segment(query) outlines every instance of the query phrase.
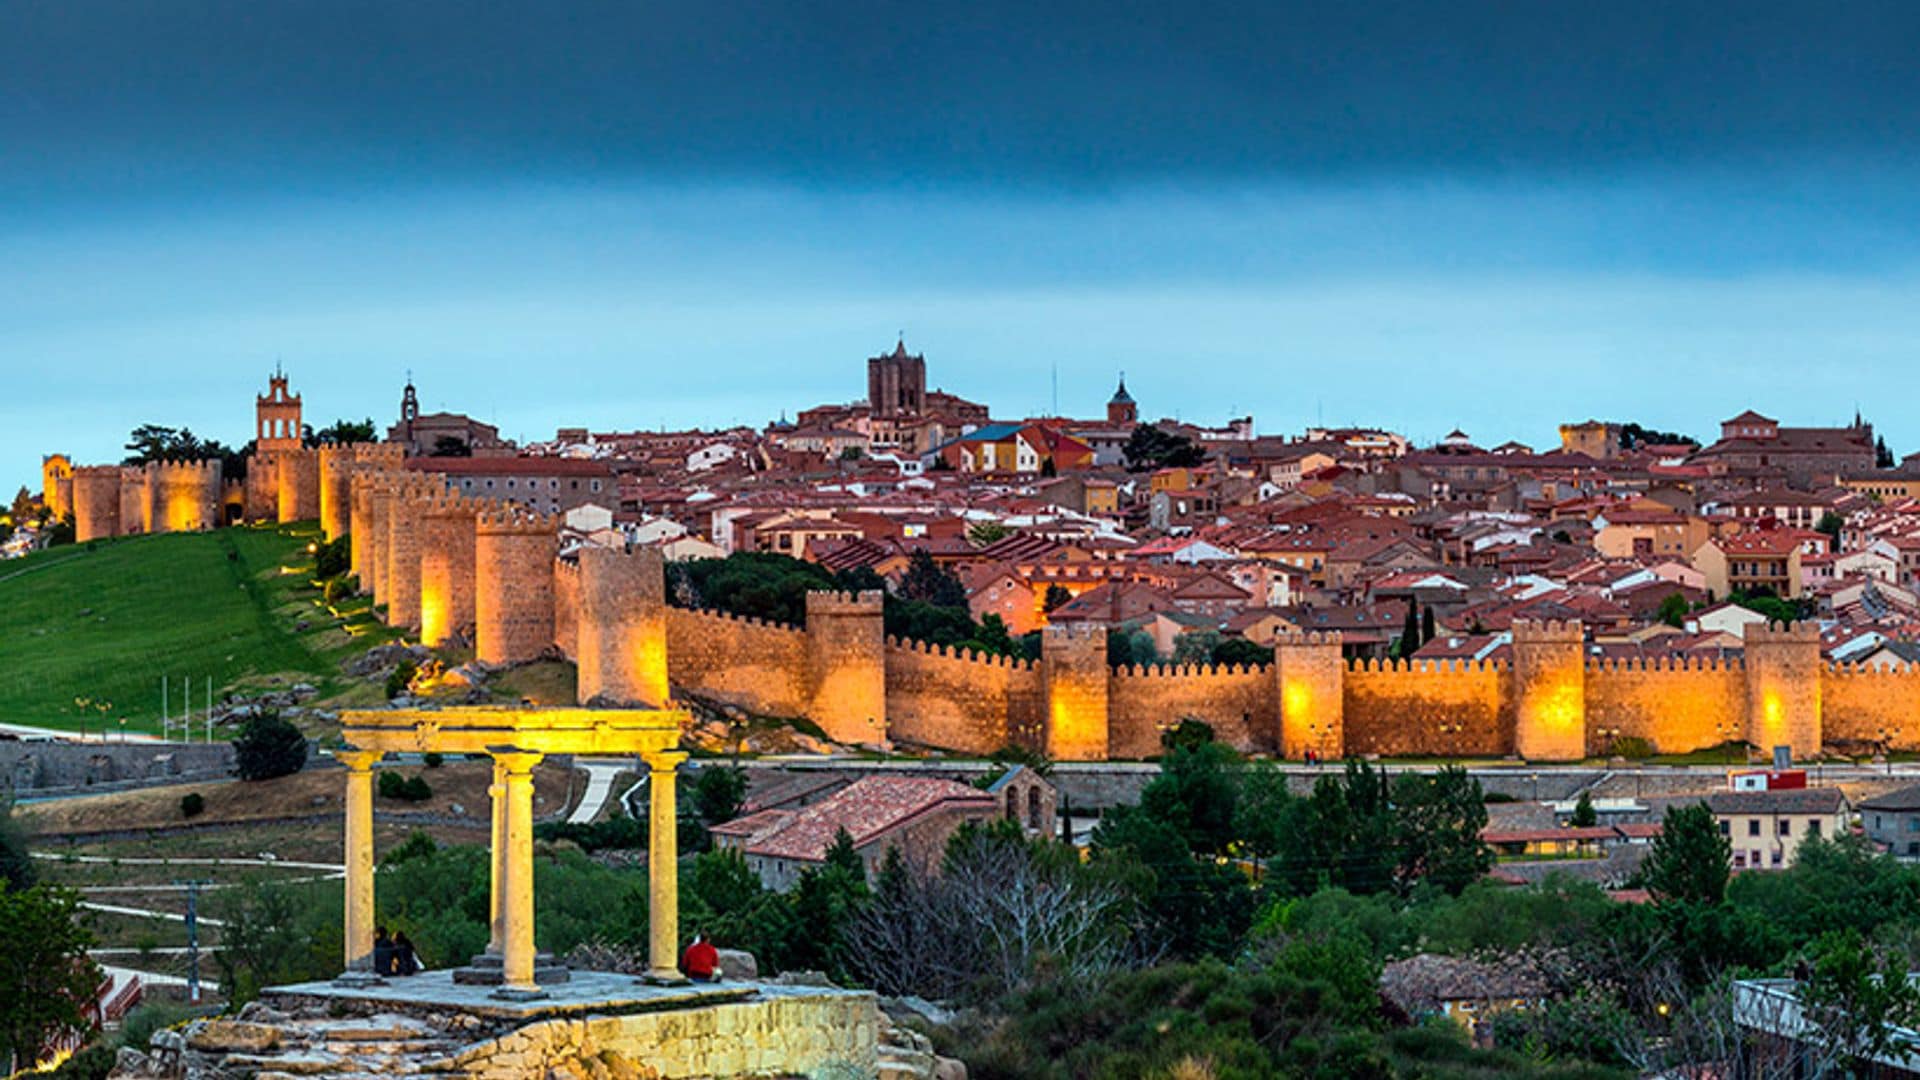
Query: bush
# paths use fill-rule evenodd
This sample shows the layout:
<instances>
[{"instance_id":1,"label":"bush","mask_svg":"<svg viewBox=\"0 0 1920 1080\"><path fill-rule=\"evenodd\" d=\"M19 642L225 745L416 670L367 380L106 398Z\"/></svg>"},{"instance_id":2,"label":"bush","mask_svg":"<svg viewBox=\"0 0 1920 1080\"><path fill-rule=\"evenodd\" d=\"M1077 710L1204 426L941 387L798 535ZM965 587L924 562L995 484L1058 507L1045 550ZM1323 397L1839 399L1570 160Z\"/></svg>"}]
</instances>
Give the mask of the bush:
<instances>
[{"instance_id":1,"label":"bush","mask_svg":"<svg viewBox=\"0 0 1920 1080\"><path fill-rule=\"evenodd\" d=\"M316 576L323 579L339 578L350 570L350 538L344 535L318 546L315 555Z\"/></svg>"},{"instance_id":2,"label":"bush","mask_svg":"<svg viewBox=\"0 0 1920 1080\"><path fill-rule=\"evenodd\" d=\"M423 756L423 765L429 769L436 769L441 767L444 762L444 758L442 754L436 751L428 751Z\"/></svg>"},{"instance_id":3,"label":"bush","mask_svg":"<svg viewBox=\"0 0 1920 1080\"><path fill-rule=\"evenodd\" d=\"M323 598L330 604L339 603L352 597L358 590L358 578L354 576L344 576L328 579L323 589Z\"/></svg>"},{"instance_id":4,"label":"bush","mask_svg":"<svg viewBox=\"0 0 1920 1080\"><path fill-rule=\"evenodd\" d=\"M205 799L199 792L191 792L181 796L180 807L183 818L191 818L199 816L205 810Z\"/></svg>"},{"instance_id":5,"label":"bush","mask_svg":"<svg viewBox=\"0 0 1920 1080\"><path fill-rule=\"evenodd\" d=\"M295 773L305 766L307 755L307 743L303 734L293 725L274 712L263 712L248 719L234 745L237 769L241 779L250 781L270 779Z\"/></svg>"},{"instance_id":6,"label":"bush","mask_svg":"<svg viewBox=\"0 0 1920 1080\"><path fill-rule=\"evenodd\" d=\"M1654 746L1648 739L1637 736L1618 736L1612 740L1612 755L1630 759L1645 759L1653 757L1656 751Z\"/></svg>"},{"instance_id":7,"label":"bush","mask_svg":"<svg viewBox=\"0 0 1920 1080\"><path fill-rule=\"evenodd\" d=\"M417 673L417 666L411 660L402 660L388 676L385 683L385 695L388 700L392 700L405 693L411 681Z\"/></svg>"},{"instance_id":8,"label":"bush","mask_svg":"<svg viewBox=\"0 0 1920 1080\"><path fill-rule=\"evenodd\" d=\"M41 1074L51 1080L106 1080L113 1069L116 1061L115 1051L103 1045L92 1045L78 1052L49 1073Z\"/></svg>"},{"instance_id":9,"label":"bush","mask_svg":"<svg viewBox=\"0 0 1920 1080\"><path fill-rule=\"evenodd\" d=\"M431 788L423 778L417 775L412 777L403 777L395 770L380 771L377 787L378 793L381 797L410 802L422 802L432 797Z\"/></svg>"},{"instance_id":10,"label":"bush","mask_svg":"<svg viewBox=\"0 0 1920 1080\"><path fill-rule=\"evenodd\" d=\"M196 1010L182 1003L158 999L143 1002L125 1017L119 1032L119 1045L145 1051L154 1033L199 1015Z\"/></svg>"}]
</instances>

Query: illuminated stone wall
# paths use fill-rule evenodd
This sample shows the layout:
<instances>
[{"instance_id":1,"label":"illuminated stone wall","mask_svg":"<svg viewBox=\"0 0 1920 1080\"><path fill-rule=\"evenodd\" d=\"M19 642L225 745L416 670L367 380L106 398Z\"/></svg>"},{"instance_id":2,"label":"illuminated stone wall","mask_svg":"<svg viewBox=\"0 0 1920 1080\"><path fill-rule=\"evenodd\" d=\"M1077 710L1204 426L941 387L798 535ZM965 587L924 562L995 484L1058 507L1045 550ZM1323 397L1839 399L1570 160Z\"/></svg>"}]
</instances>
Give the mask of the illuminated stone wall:
<instances>
[{"instance_id":1,"label":"illuminated stone wall","mask_svg":"<svg viewBox=\"0 0 1920 1080\"><path fill-rule=\"evenodd\" d=\"M319 447L316 452L318 472L318 516L324 539L330 542L349 532L351 528L351 475L356 461L352 446L329 446Z\"/></svg>"},{"instance_id":2,"label":"illuminated stone wall","mask_svg":"<svg viewBox=\"0 0 1920 1080\"><path fill-rule=\"evenodd\" d=\"M409 475L396 483L386 519L388 542L385 550L387 622L388 626L417 629L420 625L422 542L425 514L433 504L434 494L430 481Z\"/></svg>"},{"instance_id":3,"label":"illuminated stone wall","mask_svg":"<svg viewBox=\"0 0 1920 1080\"><path fill-rule=\"evenodd\" d=\"M887 739L887 699L882 592L875 590L856 593L809 592L805 600L809 698L807 715L835 741L850 744L879 745Z\"/></svg>"},{"instance_id":4,"label":"illuminated stone wall","mask_svg":"<svg viewBox=\"0 0 1920 1080\"><path fill-rule=\"evenodd\" d=\"M221 464L217 459L198 462L157 462L148 464L143 485L147 501L145 528L150 533L199 531L218 527L222 522L223 485Z\"/></svg>"},{"instance_id":5,"label":"illuminated stone wall","mask_svg":"<svg viewBox=\"0 0 1920 1080\"><path fill-rule=\"evenodd\" d=\"M70 460L64 453L43 456L43 476L42 501L49 511L56 522L72 512L72 476L73 468Z\"/></svg>"},{"instance_id":6,"label":"illuminated stone wall","mask_svg":"<svg viewBox=\"0 0 1920 1080\"><path fill-rule=\"evenodd\" d=\"M667 612L669 673L672 684L704 696L764 715L780 717L805 717L810 701L806 679L808 649L805 633L795 628L718 612L670 608Z\"/></svg>"},{"instance_id":7,"label":"illuminated stone wall","mask_svg":"<svg viewBox=\"0 0 1920 1080\"><path fill-rule=\"evenodd\" d=\"M1339 757L1345 745L1345 718L1343 678L1346 664L1342 656L1342 639L1338 633L1285 633L1276 638L1273 670L1282 755L1296 760L1304 757L1309 750L1325 758Z\"/></svg>"},{"instance_id":8,"label":"illuminated stone wall","mask_svg":"<svg viewBox=\"0 0 1920 1080\"><path fill-rule=\"evenodd\" d=\"M320 514L320 472L318 452L314 449L300 448L276 452L274 456L276 479L275 519L282 524L317 519Z\"/></svg>"},{"instance_id":9,"label":"illuminated stone wall","mask_svg":"<svg viewBox=\"0 0 1920 1080\"><path fill-rule=\"evenodd\" d=\"M629 552L589 545L578 552L577 627L574 634L579 704L630 705L665 707L668 703L668 643L663 560L657 548Z\"/></svg>"},{"instance_id":10,"label":"illuminated stone wall","mask_svg":"<svg viewBox=\"0 0 1920 1080\"><path fill-rule=\"evenodd\" d=\"M1823 745L1822 708L1823 665L1817 626L1811 622L1776 626L1749 625L1744 631L1747 702L1746 742L1769 754L1777 746L1789 746L1797 759L1816 755Z\"/></svg>"},{"instance_id":11,"label":"illuminated stone wall","mask_svg":"<svg viewBox=\"0 0 1920 1080\"><path fill-rule=\"evenodd\" d=\"M1515 715L1514 752L1526 760L1578 760L1586 754L1585 655L1584 630L1579 622L1535 622L1521 620L1512 624L1512 689Z\"/></svg>"},{"instance_id":12,"label":"illuminated stone wall","mask_svg":"<svg viewBox=\"0 0 1920 1080\"><path fill-rule=\"evenodd\" d=\"M1043 745L1046 756L1058 761L1103 760L1110 756L1109 745L1111 672L1108 666L1106 633L1103 629L1053 625L1044 628L1042 668L1046 709L1043 725Z\"/></svg>"},{"instance_id":13,"label":"illuminated stone wall","mask_svg":"<svg viewBox=\"0 0 1920 1080\"><path fill-rule=\"evenodd\" d=\"M1219 740L1255 751L1271 753L1278 749L1274 734L1271 675L1267 666L1252 667L1203 665L1195 666L1124 666L1112 671L1107 692L1107 755L1116 758L1142 758L1160 753L1162 732L1188 718L1207 722Z\"/></svg>"},{"instance_id":14,"label":"illuminated stone wall","mask_svg":"<svg viewBox=\"0 0 1920 1080\"><path fill-rule=\"evenodd\" d=\"M1357 661L1341 674L1343 753L1398 756L1434 753L1436 747L1449 747L1448 754L1501 756L1514 752L1514 714L1505 693L1509 672L1504 665L1473 661L1369 661Z\"/></svg>"},{"instance_id":15,"label":"illuminated stone wall","mask_svg":"<svg viewBox=\"0 0 1920 1080\"><path fill-rule=\"evenodd\" d=\"M557 518L505 509L491 509L477 515L475 547L475 648L477 659L490 664L509 664L535 660L555 644L554 562L557 551Z\"/></svg>"},{"instance_id":16,"label":"illuminated stone wall","mask_svg":"<svg viewBox=\"0 0 1920 1080\"><path fill-rule=\"evenodd\" d=\"M120 482L118 519L122 536L147 533L152 504L148 489L148 474L143 466L119 466Z\"/></svg>"},{"instance_id":17,"label":"illuminated stone wall","mask_svg":"<svg viewBox=\"0 0 1920 1080\"><path fill-rule=\"evenodd\" d=\"M1020 739L1019 732L1037 730L1040 718L1036 705L1041 695L1039 666L1032 661L978 655L969 650L887 638L885 655L886 715L890 741L986 755Z\"/></svg>"},{"instance_id":18,"label":"illuminated stone wall","mask_svg":"<svg viewBox=\"0 0 1920 1080\"><path fill-rule=\"evenodd\" d=\"M1746 672L1739 660L1661 658L1590 661L1585 679L1589 754L1607 754L1618 737L1639 737L1666 753L1684 753L1742 739L1746 721Z\"/></svg>"},{"instance_id":19,"label":"illuminated stone wall","mask_svg":"<svg viewBox=\"0 0 1920 1080\"><path fill-rule=\"evenodd\" d=\"M430 647L444 644L456 636L471 636L475 617L475 548L476 518L482 506L453 493L444 493L429 496L419 515L419 616L422 642Z\"/></svg>"},{"instance_id":20,"label":"illuminated stone wall","mask_svg":"<svg viewBox=\"0 0 1920 1080\"><path fill-rule=\"evenodd\" d=\"M120 517L121 503L121 466L83 466L72 470L71 485L76 540L80 542L121 535Z\"/></svg>"}]
</instances>

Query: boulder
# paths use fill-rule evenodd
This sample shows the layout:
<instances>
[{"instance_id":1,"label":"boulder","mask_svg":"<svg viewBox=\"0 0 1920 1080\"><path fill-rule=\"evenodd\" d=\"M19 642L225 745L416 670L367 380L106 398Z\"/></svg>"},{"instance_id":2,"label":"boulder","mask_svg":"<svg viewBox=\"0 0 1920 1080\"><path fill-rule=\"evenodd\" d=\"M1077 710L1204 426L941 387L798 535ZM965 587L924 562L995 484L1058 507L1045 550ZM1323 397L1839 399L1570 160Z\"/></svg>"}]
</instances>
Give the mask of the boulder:
<instances>
[{"instance_id":1,"label":"boulder","mask_svg":"<svg viewBox=\"0 0 1920 1080\"><path fill-rule=\"evenodd\" d=\"M759 976L756 958L748 951L730 949L717 949L719 975L728 980L757 980Z\"/></svg>"},{"instance_id":2,"label":"boulder","mask_svg":"<svg viewBox=\"0 0 1920 1080\"><path fill-rule=\"evenodd\" d=\"M215 1019L188 1030L187 1045L195 1050L257 1053L275 1048L281 1042L281 1030L276 1026L248 1021Z\"/></svg>"}]
</instances>

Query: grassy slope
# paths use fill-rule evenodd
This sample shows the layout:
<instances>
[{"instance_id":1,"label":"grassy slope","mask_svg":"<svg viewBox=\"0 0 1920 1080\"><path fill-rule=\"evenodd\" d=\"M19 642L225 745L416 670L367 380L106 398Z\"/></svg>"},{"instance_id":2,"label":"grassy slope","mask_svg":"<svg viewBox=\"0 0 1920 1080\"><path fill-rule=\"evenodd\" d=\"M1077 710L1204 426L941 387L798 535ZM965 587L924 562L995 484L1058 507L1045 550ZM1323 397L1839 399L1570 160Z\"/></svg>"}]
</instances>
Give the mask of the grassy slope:
<instances>
[{"instance_id":1,"label":"grassy slope","mask_svg":"<svg viewBox=\"0 0 1920 1080\"><path fill-rule=\"evenodd\" d=\"M304 547L318 535L311 523L281 527L235 528L209 533L141 537L53 550L0 566L0 696L6 721L68 729L96 729L126 716L128 731L158 732L162 675L175 678L170 707L177 717L179 677L192 676L193 708L199 712L209 676L217 697L227 690L265 685L274 679L311 681L327 696L363 692L340 675L339 661L388 636L363 616L349 620L360 634L350 634L322 607L306 573L282 573L282 567L311 567Z\"/></svg>"}]
</instances>

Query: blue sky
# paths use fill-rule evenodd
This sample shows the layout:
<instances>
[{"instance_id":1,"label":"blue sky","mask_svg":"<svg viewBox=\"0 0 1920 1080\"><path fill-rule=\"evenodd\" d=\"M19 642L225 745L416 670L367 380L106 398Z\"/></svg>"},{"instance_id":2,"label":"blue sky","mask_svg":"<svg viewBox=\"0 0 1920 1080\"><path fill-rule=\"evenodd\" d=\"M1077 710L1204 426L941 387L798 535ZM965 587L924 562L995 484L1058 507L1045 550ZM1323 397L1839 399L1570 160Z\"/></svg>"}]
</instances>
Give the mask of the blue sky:
<instances>
[{"instance_id":1,"label":"blue sky","mask_svg":"<svg viewBox=\"0 0 1920 1080\"><path fill-rule=\"evenodd\" d=\"M1772 4L1376 4L1348 14L1289 4L977 4L950 10L872 3L711 5L35 0L0 8L0 483L29 483L45 450L108 461L136 423L164 422L237 443L247 438L251 397L277 359L307 398L309 419L391 418L409 369L428 407L470 411L525 439L579 423L599 428L749 422L864 392L862 360L904 332L937 383L1014 416L1047 409L1056 367L1063 411L1095 413L1121 369L1148 414L1212 420L1250 412L1271 433L1318 421L1378 423L1431 439L1458 425L1485 441L1551 442L1556 423L1594 415L1709 433L1713 422L1750 405L1792 422L1837 423L1859 406L1901 452L1920 448L1920 195L1920 8L1885 2L1804 16Z\"/></svg>"}]
</instances>

